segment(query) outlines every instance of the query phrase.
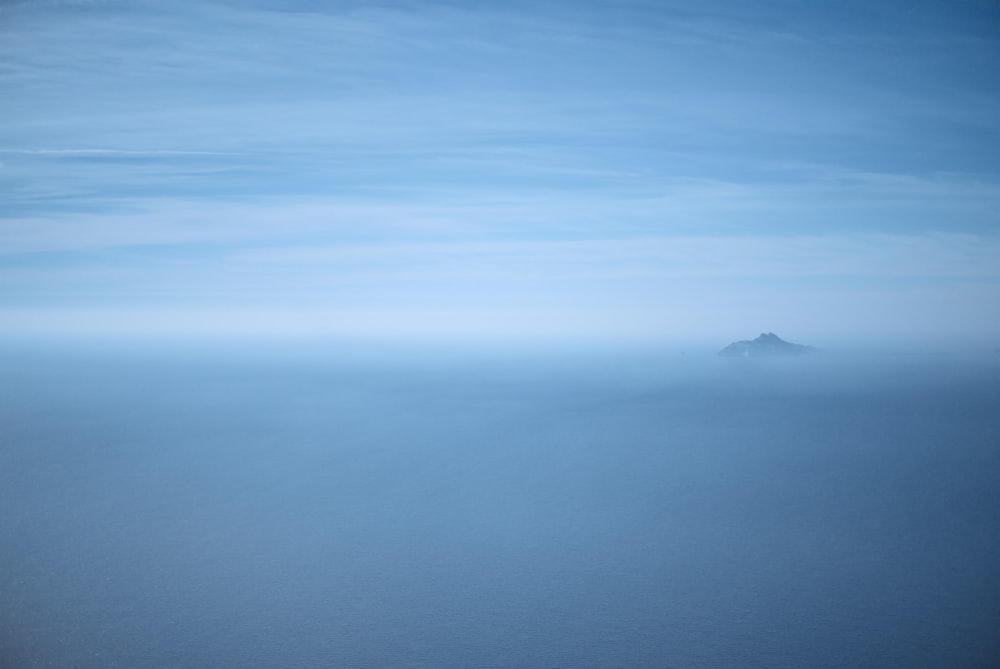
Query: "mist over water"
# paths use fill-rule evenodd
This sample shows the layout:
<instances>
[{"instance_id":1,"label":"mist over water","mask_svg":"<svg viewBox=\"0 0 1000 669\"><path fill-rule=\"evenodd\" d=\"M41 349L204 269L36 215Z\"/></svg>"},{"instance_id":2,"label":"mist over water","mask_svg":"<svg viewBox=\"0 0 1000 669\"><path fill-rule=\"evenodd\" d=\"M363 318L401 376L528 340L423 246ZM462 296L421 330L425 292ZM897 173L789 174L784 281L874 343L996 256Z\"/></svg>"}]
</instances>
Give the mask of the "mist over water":
<instances>
[{"instance_id":1,"label":"mist over water","mask_svg":"<svg viewBox=\"0 0 1000 669\"><path fill-rule=\"evenodd\" d=\"M710 349L467 349L425 346L370 347L335 343L100 347L81 344L4 345L0 353L0 666L21 667L734 667L987 667L1000 654L1000 360L995 356L827 356L790 360L723 360Z\"/></svg>"}]
</instances>

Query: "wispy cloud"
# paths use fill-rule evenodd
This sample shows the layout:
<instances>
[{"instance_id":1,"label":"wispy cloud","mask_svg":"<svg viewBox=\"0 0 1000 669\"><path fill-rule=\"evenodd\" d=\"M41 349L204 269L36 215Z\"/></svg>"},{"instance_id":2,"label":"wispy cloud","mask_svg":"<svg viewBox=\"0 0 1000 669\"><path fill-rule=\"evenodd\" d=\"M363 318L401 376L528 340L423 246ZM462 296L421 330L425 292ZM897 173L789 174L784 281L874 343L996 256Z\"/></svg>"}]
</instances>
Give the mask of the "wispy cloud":
<instances>
[{"instance_id":1,"label":"wispy cloud","mask_svg":"<svg viewBox=\"0 0 1000 669\"><path fill-rule=\"evenodd\" d=\"M1000 203L1000 91L989 77L998 39L976 21L971 4L925 3L903 15L901 4L838 10L797 3L642 3L552 3L521 5L283 3L182 1L177 3L6 3L0 30L0 186L0 299L6 304L116 305L210 303L217 307L297 301L303 309L436 313L491 304L506 313L633 310L743 314L755 304L775 315L799 312L829 323L808 301L837 303L836 313L850 313L851 295L872 319L923 298L929 313L947 314L951 303L978 304L963 311L967 327L979 327L996 291L997 220Z\"/></svg>"},{"instance_id":2,"label":"wispy cloud","mask_svg":"<svg viewBox=\"0 0 1000 669\"><path fill-rule=\"evenodd\" d=\"M86 148L22 148L18 149L0 148L0 154L28 155L33 156L121 156L125 157L144 156L217 156L244 155L237 152L203 151L181 150L161 150Z\"/></svg>"},{"instance_id":3,"label":"wispy cloud","mask_svg":"<svg viewBox=\"0 0 1000 669\"><path fill-rule=\"evenodd\" d=\"M1000 255L1000 239L965 235L936 234L925 236L872 234L860 236L724 237L657 237L574 241L437 243L396 243L256 248L231 254L229 262L248 265L279 265L289 269L353 268L378 274L411 274L416 267L444 278L496 275L512 280L535 274L562 274L565 278L640 277L718 279L777 278L791 281L806 277L833 277L954 280L981 279L1000 282L1000 269L995 261Z\"/></svg>"},{"instance_id":4,"label":"wispy cloud","mask_svg":"<svg viewBox=\"0 0 1000 669\"><path fill-rule=\"evenodd\" d=\"M632 8L628 20L610 23L592 9L574 13L555 6L529 13L500 8L471 10L448 6L286 11L210 3L180 3L172 10L143 5L97 5L62 22L52 10L19 8L4 39L7 67L0 80L11 94L0 144L11 157L4 174L35 180L39 174L15 159L43 147L70 157L82 147L99 147L106 156L157 155L170 160L175 177L183 176L181 157L240 155L271 170L249 170L237 163L220 190L265 193L293 181L307 182L318 164L349 156L357 179L378 183L408 178L401 171L441 173L436 157L453 152L488 154L500 146L529 153L529 160L544 166L553 154L573 147L583 166L643 175L636 183L687 176L671 157L680 152L697 153L706 170L731 173L734 163L805 157L875 172L870 148L886 145L882 158L899 154L900 132L918 117L957 126L976 122L996 127L996 98L925 79L887 88L881 71L865 76L876 49L892 49L922 58L918 36L853 36L852 52L804 27L776 30L736 12L693 13L683 4L662 12ZM491 165L466 166L465 181L489 182L498 176ZM102 198L115 195L114 182L130 182L124 165L98 190ZM949 157L955 152L919 137L920 153ZM343 173L320 169L328 177L303 187L316 196L321 182L336 185ZM78 178L70 166L49 165L53 180ZM388 153L402 148L410 157L385 173ZM914 165L906 160L892 160L892 169L908 175ZM177 179L163 181L156 195L170 194ZM952 133L947 142L968 145L971 139ZM975 58L968 48L953 60ZM963 171L949 158L948 170ZM93 191L76 194L84 202Z\"/></svg>"},{"instance_id":5,"label":"wispy cloud","mask_svg":"<svg viewBox=\"0 0 1000 669\"><path fill-rule=\"evenodd\" d=\"M140 308L186 304L224 308L228 305L253 305L264 310L292 304L301 309L477 309L488 305L509 310L574 308L596 312L624 308L654 312L682 302L687 308L735 295L752 296L750 304L763 300L780 302L780 295L799 303L811 294L820 304L828 293L837 292L883 296L884 316L894 313L893 301L933 288L951 294L974 287L980 293L1000 290L1000 239L966 235L935 234L926 236L873 234L860 236L732 237L663 237L562 241L402 241L296 246L257 245L234 250L230 244L57 256L46 264L9 262L0 265L0 281L10 287L3 302L9 307L37 300L66 307L78 300ZM848 318L852 310L842 296L833 312ZM987 300L977 318L996 309ZM817 324L831 322L828 315L813 317ZM938 307L927 303L929 315Z\"/></svg>"}]
</instances>

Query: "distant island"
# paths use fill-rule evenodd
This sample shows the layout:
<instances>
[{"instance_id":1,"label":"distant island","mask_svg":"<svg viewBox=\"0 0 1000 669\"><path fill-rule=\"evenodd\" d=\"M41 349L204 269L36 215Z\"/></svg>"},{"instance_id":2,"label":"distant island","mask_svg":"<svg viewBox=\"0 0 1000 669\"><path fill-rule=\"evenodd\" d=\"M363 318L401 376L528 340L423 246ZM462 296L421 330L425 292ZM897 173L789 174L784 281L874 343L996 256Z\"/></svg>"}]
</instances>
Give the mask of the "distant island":
<instances>
[{"instance_id":1,"label":"distant island","mask_svg":"<svg viewBox=\"0 0 1000 669\"><path fill-rule=\"evenodd\" d=\"M756 357L795 356L816 352L815 347L791 343L783 340L773 333L763 333L753 340L745 340L734 342L720 351L719 355L730 357Z\"/></svg>"}]
</instances>

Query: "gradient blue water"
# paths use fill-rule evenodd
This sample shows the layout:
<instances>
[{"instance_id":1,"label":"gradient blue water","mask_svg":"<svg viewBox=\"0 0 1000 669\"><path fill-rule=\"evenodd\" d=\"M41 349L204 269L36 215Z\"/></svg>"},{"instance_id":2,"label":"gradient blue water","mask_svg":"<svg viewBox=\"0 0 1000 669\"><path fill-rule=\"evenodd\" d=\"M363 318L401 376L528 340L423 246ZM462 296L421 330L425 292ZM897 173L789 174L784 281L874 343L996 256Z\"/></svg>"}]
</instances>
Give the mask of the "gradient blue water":
<instances>
[{"instance_id":1,"label":"gradient blue water","mask_svg":"<svg viewBox=\"0 0 1000 669\"><path fill-rule=\"evenodd\" d=\"M915 357L815 362L723 361L701 352L444 354L439 352L207 347L111 348L9 345L0 356L0 667L251 667L988 667L1000 656L1000 371L997 361Z\"/></svg>"}]
</instances>

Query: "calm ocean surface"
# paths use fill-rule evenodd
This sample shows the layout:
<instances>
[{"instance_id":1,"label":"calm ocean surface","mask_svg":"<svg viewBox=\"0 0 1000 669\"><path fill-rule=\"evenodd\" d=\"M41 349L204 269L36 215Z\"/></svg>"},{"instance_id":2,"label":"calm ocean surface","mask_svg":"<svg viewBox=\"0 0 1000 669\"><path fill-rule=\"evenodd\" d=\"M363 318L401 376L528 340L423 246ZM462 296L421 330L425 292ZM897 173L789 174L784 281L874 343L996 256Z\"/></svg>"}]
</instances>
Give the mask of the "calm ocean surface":
<instances>
[{"instance_id":1,"label":"calm ocean surface","mask_svg":"<svg viewBox=\"0 0 1000 669\"><path fill-rule=\"evenodd\" d=\"M761 361L720 359L708 351L445 352L428 348L286 347L47 345L5 345L0 363L0 668L204 668L744 667L995 667L1000 659L1000 357L910 356Z\"/></svg>"}]
</instances>

